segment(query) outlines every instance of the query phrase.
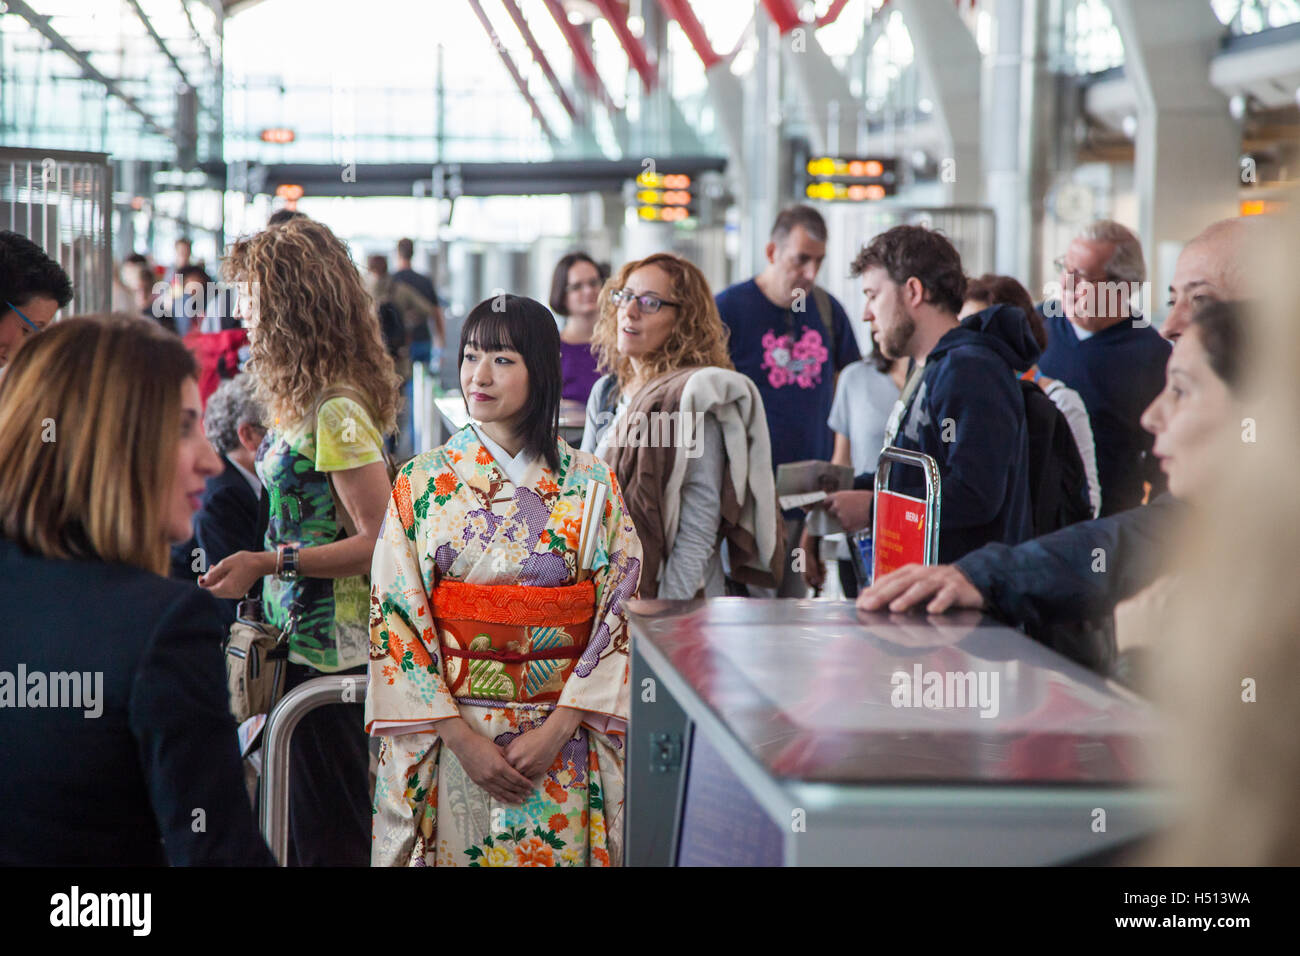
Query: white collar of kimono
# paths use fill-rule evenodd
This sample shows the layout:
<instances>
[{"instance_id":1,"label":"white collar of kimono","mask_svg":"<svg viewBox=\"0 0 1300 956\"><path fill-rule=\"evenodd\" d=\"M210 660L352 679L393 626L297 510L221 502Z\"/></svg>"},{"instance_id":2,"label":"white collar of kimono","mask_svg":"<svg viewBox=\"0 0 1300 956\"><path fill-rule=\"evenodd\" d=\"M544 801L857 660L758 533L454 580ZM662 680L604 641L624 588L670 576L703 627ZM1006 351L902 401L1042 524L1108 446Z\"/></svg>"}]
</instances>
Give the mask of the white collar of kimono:
<instances>
[{"instance_id":1,"label":"white collar of kimono","mask_svg":"<svg viewBox=\"0 0 1300 956\"><path fill-rule=\"evenodd\" d=\"M501 446L486 435L479 423L471 421L471 425L479 440L492 455L498 465L515 486L523 484L524 477L536 458L528 454L527 449L521 449L517 455L512 457Z\"/></svg>"}]
</instances>

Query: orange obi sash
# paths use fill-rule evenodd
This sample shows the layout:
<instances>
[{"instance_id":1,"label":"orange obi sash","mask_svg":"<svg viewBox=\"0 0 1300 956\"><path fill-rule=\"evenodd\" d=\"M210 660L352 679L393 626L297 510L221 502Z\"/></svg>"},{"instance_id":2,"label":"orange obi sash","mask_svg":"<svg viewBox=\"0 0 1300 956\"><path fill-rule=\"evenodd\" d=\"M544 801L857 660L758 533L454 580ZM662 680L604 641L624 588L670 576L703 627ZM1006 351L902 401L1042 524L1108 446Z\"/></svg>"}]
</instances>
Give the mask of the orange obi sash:
<instances>
[{"instance_id":1,"label":"orange obi sash","mask_svg":"<svg viewBox=\"0 0 1300 956\"><path fill-rule=\"evenodd\" d=\"M538 704L555 703L590 638L595 611L595 588L591 580L563 587L540 587L509 585L478 585L444 579L433 591L433 611L444 663L444 678L453 696L460 699Z\"/></svg>"}]
</instances>

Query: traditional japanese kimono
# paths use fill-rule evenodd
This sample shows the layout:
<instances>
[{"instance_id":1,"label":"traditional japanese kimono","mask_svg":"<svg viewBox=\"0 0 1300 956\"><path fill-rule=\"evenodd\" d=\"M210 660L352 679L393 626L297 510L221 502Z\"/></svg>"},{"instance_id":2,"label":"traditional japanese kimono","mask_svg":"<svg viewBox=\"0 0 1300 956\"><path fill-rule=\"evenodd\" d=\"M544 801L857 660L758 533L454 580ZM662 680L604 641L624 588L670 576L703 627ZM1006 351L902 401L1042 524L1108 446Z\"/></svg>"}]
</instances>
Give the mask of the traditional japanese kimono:
<instances>
[{"instance_id":1,"label":"traditional japanese kimono","mask_svg":"<svg viewBox=\"0 0 1300 956\"><path fill-rule=\"evenodd\" d=\"M399 472L373 562L370 620L371 642L366 731L383 738L374 799L372 864L388 866L619 865L622 854L624 736L629 707L629 663L624 606L638 588L641 548L614 476L602 461L559 440L559 472L537 459L524 467L514 460L515 482L469 425L442 446L414 459ZM471 781L450 748L441 745L435 720L457 716L499 746L540 725L557 705L585 710L584 720L523 806L501 803ZM591 574L579 582L576 557L587 480L593 478L609 486Z\"/></svg>"}]
</instances>

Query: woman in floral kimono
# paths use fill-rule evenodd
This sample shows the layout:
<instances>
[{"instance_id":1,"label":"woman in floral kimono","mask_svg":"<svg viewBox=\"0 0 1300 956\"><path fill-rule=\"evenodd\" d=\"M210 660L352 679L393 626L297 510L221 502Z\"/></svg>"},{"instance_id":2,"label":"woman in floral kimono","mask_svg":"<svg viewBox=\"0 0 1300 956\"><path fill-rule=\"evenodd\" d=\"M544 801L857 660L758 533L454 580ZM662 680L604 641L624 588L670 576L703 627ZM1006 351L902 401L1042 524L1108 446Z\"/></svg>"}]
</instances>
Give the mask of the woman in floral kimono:
<instances>
[{"instance_id":1,"label":"woman in floral kimono","mask_svg":"<svg viewBox=\"0 0 1300 956\"><path fill-rule=\"evenodd\" d=\"M440 447L416 458L400 470L373 561L370 616L371 646L366 725L369 733L383 738L375 792L372 859L373 865L617 865L621 864L624 738L629 705L627 631L623 608L638 587L641 548L614 476L603 462L558 438L557 419L562 380L558 332L549 311L531 299L507 296L482 302L468 315L460 338L461 386L472 421ZM583 570L577 555L590 479L605 485L606 500L592 523L594 555Z\"/></svg>"}]
</instances>

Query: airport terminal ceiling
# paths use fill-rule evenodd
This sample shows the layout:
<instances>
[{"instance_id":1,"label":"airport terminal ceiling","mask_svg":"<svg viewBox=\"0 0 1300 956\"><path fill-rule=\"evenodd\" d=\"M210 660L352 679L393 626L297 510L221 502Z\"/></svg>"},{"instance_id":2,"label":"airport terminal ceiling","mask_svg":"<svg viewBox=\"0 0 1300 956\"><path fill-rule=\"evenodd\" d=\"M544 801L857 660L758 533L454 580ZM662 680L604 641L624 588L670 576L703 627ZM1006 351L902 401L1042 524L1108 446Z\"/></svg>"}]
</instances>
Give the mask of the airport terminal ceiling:
<instances>
[{"instance_id":1,"label":"airport terminal ceiling","mask_svg":"<svg viewBox=\"0 0 1300 956\"><path fill-rule=\"evenodd\" d=\"M574 0L445 0L437 4L359 6L351 0L135 0L90 4L80 0L12 0L1 20L0 144L106 152L115 169L116 245L166 246L180 231L195 231L212 251L297 194L307 208L346 201L358 243L381 242L388 213L357 215L381 196L427 208L401 217L448 239L476 206L465 197L458 215L438 199L459 168L514 162L526 167L657 162L671 175L673 157L710 160L726 170L708 184L709 212L684 223L719 229L734 267L747 268L748 222L770 217L775 197L818 198L833 187L809 180L807 160L828 155L879 157L894 163L892 189L881 206L987 206L999 223L1032 221L1029 231L999 230L996 260L1037 278L1051 261L1026 261L1028 245L1055 245L1079 212L1159 222L1159 210L1144 212L1139 143L1156 143L1160 132L1141 123L1148 87L1160 101L1186 91L1157 73L1159 36L1124 12L1151 8L1121 0L964 0L954 4L891 0L695 0L634 0L629 4ZM1249 212L1268 209L1300 167L1293 143L1300 126L1300 0L1198 0L1177 9L1198 11L1212 54L1193 69L1198 107L1233 144L1222 158L1241 174L1223 195ZM579 233L621 231L632 187L605 179L596 203L575 200L569 215L539 217ZM1023 88L1035 91L1014 122L996 104L1015 101ZM1032 38L1006 26L1010 15L1037 24ZM1018 66L990 66L1008 43Z\"/></svg>"}]
</instances>

